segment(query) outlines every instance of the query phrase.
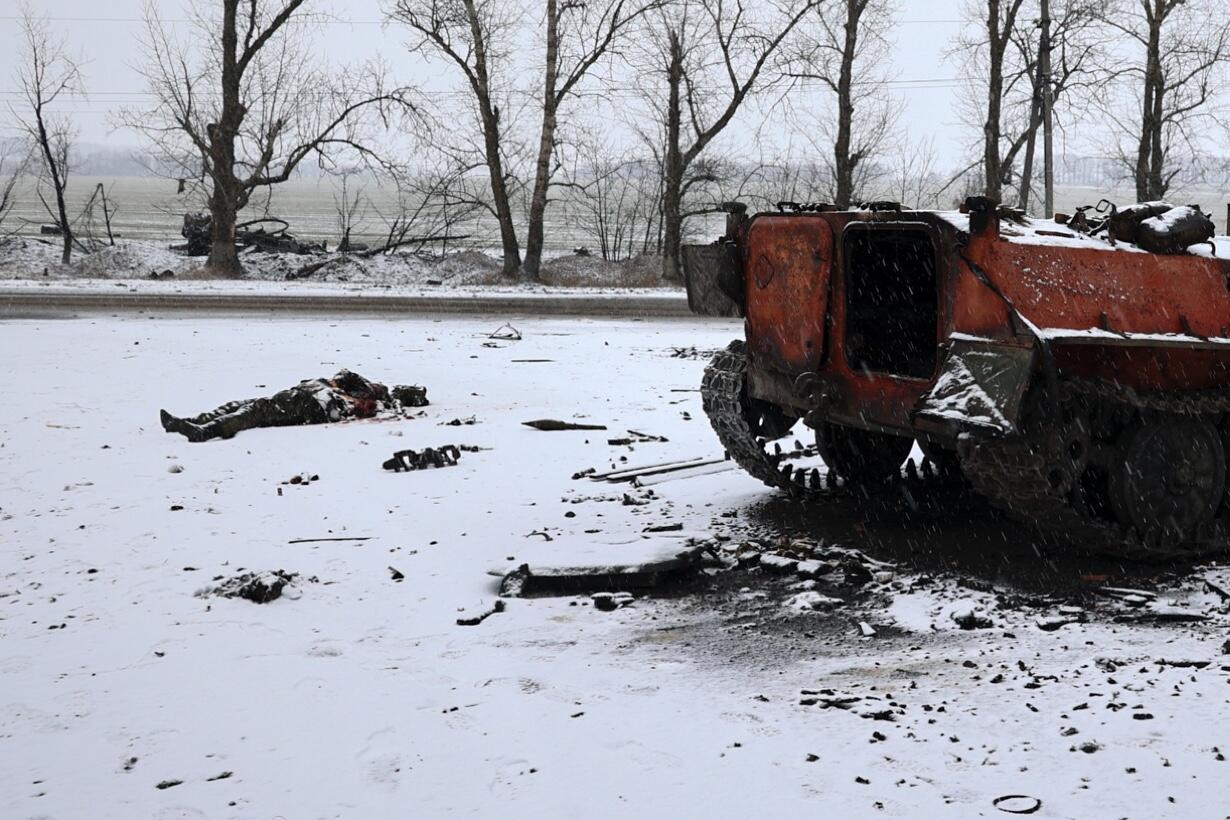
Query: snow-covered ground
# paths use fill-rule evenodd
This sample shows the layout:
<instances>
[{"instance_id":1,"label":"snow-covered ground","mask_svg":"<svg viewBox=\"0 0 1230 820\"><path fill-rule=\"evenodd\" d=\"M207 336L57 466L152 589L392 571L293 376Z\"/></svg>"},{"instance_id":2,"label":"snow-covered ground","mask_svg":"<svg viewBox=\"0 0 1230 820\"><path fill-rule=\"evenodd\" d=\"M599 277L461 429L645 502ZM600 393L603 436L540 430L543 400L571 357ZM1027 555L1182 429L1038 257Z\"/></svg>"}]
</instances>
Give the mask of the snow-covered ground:
<instances>
[{"instance_id":1,"label":"snow-covered ground","mask_svg":"<svg viewBox=\"0 0 1230 820\"><path fill-rule=\"evenodd\" d=\"M556 255L544 259L540 284L511 283L500 272L500 261L493 255L474 250L464 250L429 258L408 252L371 256L331 254L305 255L241 252L247 281L222 285L244 284L250 287L277 283L282 288L293 289L328 287L354 291L384 288L471 289L501 288L522 291L608 287L662 289L659 257L642 257L620 262L608 262L594 256ZM172 242L152 240L120 240L91 254L76 252L69 266L60 263L60 247L54 239L14 237L0 241L0 281L27 281L47 283L109 283L115 279L129 284L196 285L218 282L212 279L201 280L202 258L189 257L169 249ZM319 269L304 273L304 266L315 266Z\"/></svg>"},{"instance_id":2,"label":"snow-covered ground","mask_svg":"<svg viewBox=\"0 0 1230 820\"><path fill-rule=\"evenodd\" d=\"M309 321L194 318L0 322L11 395L0 408L0 815L5 818L764 817L995 817L1042 802L1035 818L1223 818L1230 815L1230 656L1223 654L1230 617L1215 588L1230 587L1228 570L1212 565L1173 573L1037 556L1028 537L967 506L951 506L920 529L854 508L801 510L734 470L639 489L571 477L580 470L720 454L695 392L705 360L676 349L715 349L740 332L737 322L514 320L523 341L490 340L502 319ZM158 409L187 414L343 368L385 381L426 384L432 404L416 419L244 432L232 440L194 445L160 430ZM726 539L723 563L680 585L665 585L612 612L597 611L586 594L512 600L476 627L456 623L494 603L498 581L488 570L600 560L629 563L691 533ZM195 594L242 571L298 572L300 581L268 605ZM452 443L481 446L450 469L394 474L379 468L394 450ZM794 551L856 565L806 581L783 558L735 569L734 555ZM541 417L608 425L609 431L541 432L521 424ZM1149 594L1116 598L1089 592L1100 584L1147 587ZM630 429L669 438L668 442L610 446ZM644 535L646 527L671 524L682 532ZM964 631L953 615L990 622Z\"/></svg>"}]
</instances>

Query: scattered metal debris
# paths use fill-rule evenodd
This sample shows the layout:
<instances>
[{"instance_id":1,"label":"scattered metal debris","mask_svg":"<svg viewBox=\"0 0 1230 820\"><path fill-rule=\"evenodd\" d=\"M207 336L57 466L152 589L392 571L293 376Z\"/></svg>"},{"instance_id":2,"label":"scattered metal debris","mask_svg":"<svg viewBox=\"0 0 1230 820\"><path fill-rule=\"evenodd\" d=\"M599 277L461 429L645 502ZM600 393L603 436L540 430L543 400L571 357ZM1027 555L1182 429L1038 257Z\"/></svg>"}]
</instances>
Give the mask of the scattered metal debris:
<instances>
[{"instance_id":1,"label":"scattered metal debris","mask_svg":"<svg viewBox=\"0 0 1230 820\"><path fill-rule=\"evenodd\" d=\"M445 467L456 466L460 458L461 448L454 445L446 445L439 448L426 448L422 451L406 450L395 452L392 457L383 463L383 469L398 472L403 472Z\"/></svg>"},{"instance_id":2,"label":"scattered metal debris","mask_svg":"<svg viewBox=\"0 0 1230 820\"><path fill-rule=\"evenodd\" d=\"M1000 811L1011 814L1026 815L1035 813L1041 809L1042 801L1038 798L1025 795L1005 795L992 800L992 805Z\"/></svg>"},{"instance_id":3,"label":"scattered metal debris","mask_svg":"<svg viewBox=\"0 0 1230 820\"><path fill-rule=\"evenodd\" d=\"M488 336L489 339L507 341L519 341L523 339L522 333L510 324L506 323Z\"/></svg>"},{"instance_id":4,"label":"scattered metal debris","mask_svg":"<svg viewBox=\"0 0 1230 820\"><path fill-rule=\"evenodd\" d=\"M289 222L275 217L265 217L241 223L235 226L235 242L239 249L253 248L261 252L303 255L326 252L325 245L318 243L301 242L289 233ZM194 257L207 256L212 244L212 219L208 213L185 213L181 235L187 240L186 244L173 246L171 250L177 250ZM265 226L274 226L270 231Z\"/></svg>"},{"instance_id":5,"label":"scattered metal debris","mask_svg":"<svg viewBox=\"0 0 1230 820\"><path fill-rule=\"evenodd\" d=\"M1225 603L1230 603L1230 593L1206 577L1202 579L1207 591L1214 593Z\"/></svg>"},{"instance_id":6,"label":"scattered metal debris","mask_svg":"<svg viewBox=\"0 0 1230 820\"><path fill-rule=\"evenodd\" d=\"M1037 619L1036 624L1039 629L1050 632L1058 630L1066 625L1081 623L1083 619L1075 617L1064 616L1053 616Z\"/></svg>"},{"instance_id":7,"label":"scattered metal debris","mask_svg":"<svg viewBox=\"0 0 1230 820\"><path fill-rule=\"evenodd\" d=\"M707 360L711 358L717 351L713 349L699 349L695 347L671 347L671 358L679 359L694 360L700 359Z\"/></svg>"},{"instance_id":8,"label":"scattered metal debris","mask_svg":"<svg viewBox=\"0 0 1230 820\"><path fill-rule=\"evenodd\" d=\"M991 628L994 624L992 620L975 607L969 607L953 611L950 615L951 619L963 630L974 630Z\"/></svg>"},{"instance_id":9,"label":"scattered metal debris","mask_svg":"<svg viewBox=\"0 0 1230 820\"><path fill-rule=\"evenodd\" d=\"M542 431L608 430L605 425L592 425L569 422L553 419L540 419L531 421L523 422L523 425Z\"/></svg>"},{"instance_id":10,"label":"scattered metal debris","mask_svg":"<svg viewBox=\"0 0 1230 820\"><path fill-rule=\"evenodd\" d=\"M695 458L691 459L673 461L630 467L622 467L606 472L598 472L592 469L577 475L586 475L596 481L605 481L613 483L633 482L640 478L687 470L694 468L722 464L727 460L723 458Z\"/></svg>"},{"instance_id":11,"label":"scattered metal debris","mask_svg":"<svg viewBox=\"0 0 1230 820\"><path fill-rule=\"evenodd\" d=\"M639 443L665 443L669 441L666 437L648 434L633 430L629 430L627 437L609 439L608 444L612 446L624 446Z\"/></svg>"},{"instance_id":12,"label":"scattered metal debris","mask_svg":"<svg viewBox=\"0 0 1230 820\"><path fill-rule=\"evenodd\" d=\"M372 540L372 537L323 537L317 538L292 539L286 543L291 544L316 543L329 542L340 542L351 541L362 542Z\"/></svg>"},{"instance_id":13,"label":"scattered metal debris","mask_svg":"<svg viewBox=\"0 0 1230 820\"><path fill-rule=\"evenodd\" d=\"M1212 661L1204 660L1175 660L1159 659L1154 662L1160 666L1167 666L1175 668L1188 668L1203 669L1210 665Z\"/></svg>"},{"instance_id":14,"label":"scattered metal debris","mask_svg":"<svg viewBox=\"0 0 1230 820\"><path fill-rule=\"evenodd\" d=\"M649 487L663 483L701 477L736 470L735 462L723 460L711 464L699 465L688 468L672 470L653 475L636 476L633 480L633 485L639 488Z\"/></svg>"},{"instance_id":15,"label":"scattered metal debris","mask_svg":"<svg viewBox=\"0 0 1230 820\"><path fill-rule=\"evenodd\" d=\"M506 608L506 603L502 600L496 600L491 607L483 611L476 615L459 617L456 622L460 626L478 626L491 615L504 612Z\"/></svg>"},{"instance_id":16,"label":"scattered metal debris","mask_svg":"<svg viewBox=\"0 0 1230 820\"><path fill-rule=\"evenodd\" d=\"M695 543L690 539L659 536L655 541L658 545L648 555L642 548L636 548L637 557L621 561L619 557L620 544L609 544L610 563L596 563L592 565L553 566L522 563L511 569L492 570L501 580L500 597L528 597L551 595L621 591L649 588L688 577L702 565L703 556L711 549L710 545Z\"/></svg>"},{"instance_id":17,"label":"scattered metal debris","mask_svg":"<svg viewBox=\"0 0 1230 820\"><path fill-rule=\"evenodd\" d=\"M602 611L612 611L629 605L634 602L635 598L631 593L623 592L598 592L591 595L595 609Z\"/></svg>"}]
</instances>

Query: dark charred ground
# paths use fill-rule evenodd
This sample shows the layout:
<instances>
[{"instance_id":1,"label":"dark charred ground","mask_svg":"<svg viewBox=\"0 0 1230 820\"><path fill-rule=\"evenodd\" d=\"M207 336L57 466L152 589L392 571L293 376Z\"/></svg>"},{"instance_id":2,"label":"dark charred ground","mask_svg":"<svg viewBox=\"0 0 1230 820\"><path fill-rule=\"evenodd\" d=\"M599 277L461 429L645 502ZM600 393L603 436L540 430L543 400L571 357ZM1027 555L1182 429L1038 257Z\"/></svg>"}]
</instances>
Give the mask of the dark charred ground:
<instances>
[{"instance_id":1,"label":"dark charred ground","mask_svg":"<svg viewBox=\"0 0 1230 820\"><path fill-rule=\"evenodd\" d=\"M986 638L977 644L1012 642L1021 630L1040 631L1039 621L1065 611L1074 623L1107 623L1126 629L1152 630L1218 640L1225 637L1225 625L1217 620L1181 622L1128 608L1098 592L1106 587L1145 590L1167 600L1183 600L1212 590L1205 586L1207 576L1225 568L1225 561L1152 564L1123 561L1046 541L1029 527L1005 517L967 490L949 487L921 494L896 492L871 498L848 497L803 502L781 495L751 507L728 511L714 519L715 531L730 539L723 546L732 553L748 547L770 553L779 547L810 543L854 549L873 561L891 565L893 584L852 582L840 572L815 579L814 591L845 602L824 612L793 612L783 604L801 590L799 576L768 571L756 565L710 570L679 583L651 591L651 597L675 602L674 615L662 615L663 625L644 636L649 643L665 639L692 648L698 659L762 670L779 669L787 663L835 656L873 659L890 649L909 650L937 643L936 653L965 651L971 633L960 629L922 633L902 630L887 613L897 594L924 591L940 599L957 600L968 594L982 599L996 626L970 631ZM860 621L871 626L876 634L870 640L861 635Z\"/></svg>"}]
</instances>

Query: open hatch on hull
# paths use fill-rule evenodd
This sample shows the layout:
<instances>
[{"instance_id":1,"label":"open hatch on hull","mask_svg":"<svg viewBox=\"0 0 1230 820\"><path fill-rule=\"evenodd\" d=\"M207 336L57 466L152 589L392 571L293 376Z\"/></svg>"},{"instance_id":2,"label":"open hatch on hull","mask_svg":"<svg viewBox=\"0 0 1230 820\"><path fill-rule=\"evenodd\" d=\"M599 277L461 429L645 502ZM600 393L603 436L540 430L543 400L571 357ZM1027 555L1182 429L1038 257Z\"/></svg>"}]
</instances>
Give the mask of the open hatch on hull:
<instances>
[{"instance_id":1,"label":"open hatch on hull","mask_svg":"<svg viewBox=\"0 0 1230 820\"><path fill-rule=\"evenodd\" d=\"M849 365L854 369L915 378L929 378L934 374L937 364L938 273L935 247L927 228L854 223L844 233L846 312L845 350Z\"/></svg>"}]
</instances>

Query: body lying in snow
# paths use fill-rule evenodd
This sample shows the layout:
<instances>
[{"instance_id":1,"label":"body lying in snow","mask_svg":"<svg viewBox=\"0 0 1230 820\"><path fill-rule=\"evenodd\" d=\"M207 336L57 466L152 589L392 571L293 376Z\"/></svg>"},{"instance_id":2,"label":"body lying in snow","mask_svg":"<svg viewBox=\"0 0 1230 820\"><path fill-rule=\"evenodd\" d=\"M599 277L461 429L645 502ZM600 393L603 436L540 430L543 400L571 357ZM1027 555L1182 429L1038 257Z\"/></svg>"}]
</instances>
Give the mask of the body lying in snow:
<instances>
[{"instance_id":1,"label":"body lying in snow","mask_svg":"<svg viewBox=\"0 0 1230 820\"><path fill-rule=\"evenodd\" d=\"M322 378L307 380L271 396L231 402L197 416L180 418L172 415L165 410L160 411L162 427L168 432L181 434L193 442L232 437L241 431L254 428L321 424L350 419L371 418L381 411L428 405L425 387L400 385L389 388L347 370L341 370L331 379Z\"/></svg>"}]
</instances>

